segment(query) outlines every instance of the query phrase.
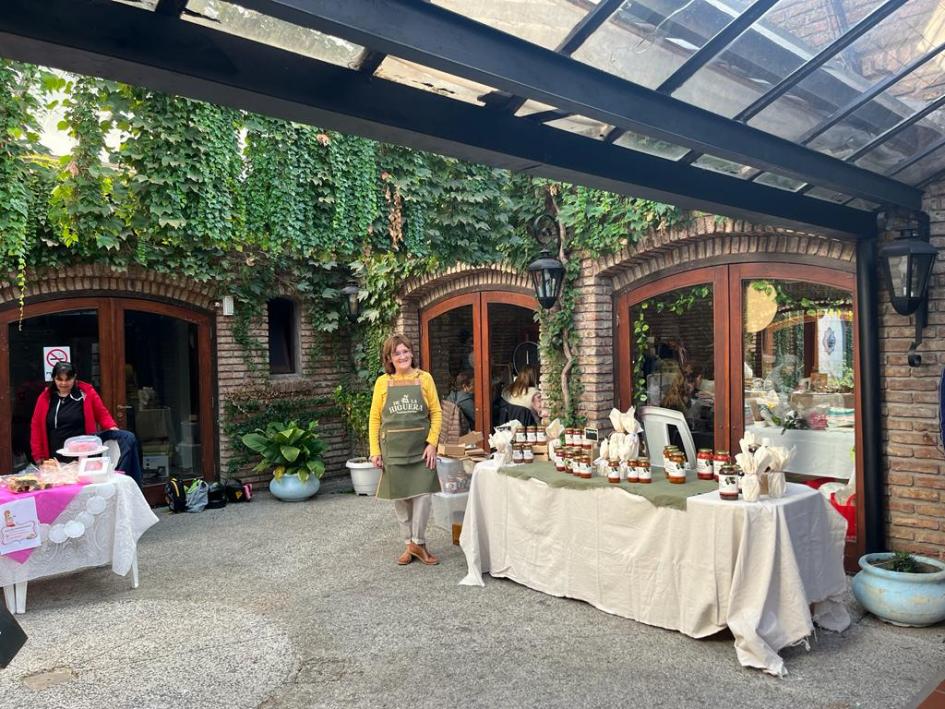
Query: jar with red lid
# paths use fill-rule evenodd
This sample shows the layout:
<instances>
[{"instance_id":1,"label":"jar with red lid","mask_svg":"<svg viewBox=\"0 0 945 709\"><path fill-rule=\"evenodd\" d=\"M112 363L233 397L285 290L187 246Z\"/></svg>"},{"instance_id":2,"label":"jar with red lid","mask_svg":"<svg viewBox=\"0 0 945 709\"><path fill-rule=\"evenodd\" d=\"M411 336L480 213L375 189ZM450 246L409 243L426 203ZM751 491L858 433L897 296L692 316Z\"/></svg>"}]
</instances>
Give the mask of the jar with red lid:
<instances>
[{"instance_id":1,"label":"jar with red lid","mask_svg":"<svg viewBox=\"0 0 945 709\"><path fill-rule=\"evenodd\" d=\"M728 450L717 450L713 457L713 478L718 481L719 475L722 466L733 462Z\"/></svg>"},{"instance_id":2,"label":"jar with red lid","mask_svg":"<svg viewBox=\"0 0 945 709\"><path fill-rule=\"evenodd\" d=\"M712 449L707 449L703 448L698 450L697 457L697 477L701 480L714 480L713 466L714 458L714 453Z\"/></svg>"}]
</instances>

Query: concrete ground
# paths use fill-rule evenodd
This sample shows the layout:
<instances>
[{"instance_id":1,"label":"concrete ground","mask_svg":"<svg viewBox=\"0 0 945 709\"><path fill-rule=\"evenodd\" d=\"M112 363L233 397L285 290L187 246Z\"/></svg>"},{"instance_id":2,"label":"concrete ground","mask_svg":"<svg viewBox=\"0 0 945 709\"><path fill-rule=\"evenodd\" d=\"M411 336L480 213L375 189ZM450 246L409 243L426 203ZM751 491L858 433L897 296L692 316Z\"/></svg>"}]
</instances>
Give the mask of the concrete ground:
<instances>
[{"instance_id":1,"label":"concrete ground","mask_svg":"<svg viewBox=\"0 0 945 709\"><path fill-rule=\"evenodd\" d=\"M438 707L461 706L546 707L903 707L916 706L945 676L945 626L910 630L886 625L863 613L850 597L853 626L840 635L819 631L809 651L797 646L783 651L790 674L782 680L738 666L730 635L698 640L603 613L582 602L550 597L508 581L489 579L485 589L457 586L466 571L462 550L449 544L447 533L431 527L430 546L443 560L437 567L395 565L400 546L391 504L350 494L323 494L306 503L281 503L262 493L251 503L197 514L170 515L158 509L161 522L144 535L139 548L141 588L103 568L30 583L27 614L19 617L31 640L0 677L0 707L130 707Z\"/></svg>"}]
</instances>

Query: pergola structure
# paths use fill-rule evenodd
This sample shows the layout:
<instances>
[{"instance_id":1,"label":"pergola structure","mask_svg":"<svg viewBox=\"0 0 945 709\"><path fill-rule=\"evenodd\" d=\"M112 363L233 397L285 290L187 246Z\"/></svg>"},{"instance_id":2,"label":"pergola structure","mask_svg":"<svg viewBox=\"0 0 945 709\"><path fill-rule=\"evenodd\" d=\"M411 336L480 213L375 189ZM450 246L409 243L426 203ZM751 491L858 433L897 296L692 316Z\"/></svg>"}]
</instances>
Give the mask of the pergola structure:
<instances>
[{"instance_id":1,"label":"pergola structure","mask_svg":"<svg viewBox=\"0 0 945 709\"><path fill-rule=\"evenodd\" d=\"M363 0L146 0L5 0L0 6L0 56L101 77L519 171L712 212L858 240L857 270L862 373L861 396L869 549L882 546L879 391L875 261L878 211L920 211L923 186L942 178L945 170L945 5L936 0Z\"/></svg>"}]
</instances>

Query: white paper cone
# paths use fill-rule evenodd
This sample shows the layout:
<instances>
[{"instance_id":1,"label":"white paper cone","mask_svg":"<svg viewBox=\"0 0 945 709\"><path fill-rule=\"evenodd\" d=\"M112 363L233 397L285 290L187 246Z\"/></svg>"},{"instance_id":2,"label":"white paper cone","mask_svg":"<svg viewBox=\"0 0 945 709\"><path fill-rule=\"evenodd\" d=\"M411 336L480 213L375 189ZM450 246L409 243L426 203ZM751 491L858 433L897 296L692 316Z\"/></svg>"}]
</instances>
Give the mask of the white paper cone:
<instances>
[{"instance_id":1,"label":"white paper cone","mask_svg":"<svg viewBox=\"0 0 945 709\"><path fill-rule=\"evenodd\" d=\"M757 474L751 473L752 474L747 474L743 477L741 486L743 498L746 502L756 502L760 496L760 482Z\"/></svg>"},{"instance_id":2,"label":"white paper cone","mask_svg":"<svg viewBox=\"0 0 945 709\"><path fill-rule=\"evenodd\" d=\"M772 498L779 498L783 497L786 491L786 485L785 474L782 472L768 472L768 495Z\"/></svg>"}]
</instances>

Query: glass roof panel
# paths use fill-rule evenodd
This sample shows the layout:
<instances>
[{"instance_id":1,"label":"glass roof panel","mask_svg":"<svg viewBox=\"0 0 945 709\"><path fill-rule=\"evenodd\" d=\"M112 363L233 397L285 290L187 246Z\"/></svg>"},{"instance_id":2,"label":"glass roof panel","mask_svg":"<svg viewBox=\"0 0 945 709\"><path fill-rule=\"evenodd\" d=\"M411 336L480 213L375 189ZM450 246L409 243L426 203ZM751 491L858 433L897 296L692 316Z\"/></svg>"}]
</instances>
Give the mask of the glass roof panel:
<instances>
[{"instance_id":1,"label":"glass roof panel","mask_svg":"<svg viewBox=\"0 0 945 709\"><path fill-rule=\"evenodd\" d=\"M842 35L859 20L880 4L880 0L834 0L814 3L810 0L781 0L745 33L698 72L673 95L679 99L728 117L734 116L811 58L821 49Z\"/></svg>"},{"instance_id":2,"label":"glass roof panel","mask_svg":"<svg viewBox=\"0 0 945 709\"><path fill-rule=\"evenodd\" d=\"M363 47L329 35L275 18L220 0L189 0L187 9L196 14L184 13L182 19L268 45L341 66L350 66L362 52Z\"/></svg>"},{"instance_id":3,"label":"glass roof panel","mask_svg":"<svg viewBox=\"0 0 945 709\"><path fill-rule=\"evenodd\" d=\"M151 11L155 9L159 0L113 0L113 1Z\"/></svg>"},{"instance_id":4,"label":"glass roof panel","mask_svg":"<svg viewBox=\"0 0 945 709\"><path fill-rule=\"evenodd\" d=\"M938 0L912 0L870 30L751 120L751 125L789 139L797 138L858 96L866 89L892 76L945 40L945 23ZM945 57L938 55L914 73L900 81L892 95L906 102L913 96L919 101L927 102L931 90L944 84ZM918 105L904 114L910 114Z\"/></svg>"},{"instance_id":5,"label":"glass roof panel","mask_svg":"<svg viewBox=\"0 0 945 709\"><path fill-rule=\"evenodd\" d=\"M689 152L687 148L661 140L635 133L631 131L625 131L614 143L615 145L672 160L677 160Z\"/></svg>"},{"instance_id":6,"label":"glass roof panel","mask_svg":"<svg viewBox=\"0 0 945 709\"><path fill-rule=\"evenodd\" d=\"M432 0L434 4L535 44L550 49L555 49L587 13L587 9L570 0Z\"/></svg>"},{"instance_id":7,"label":"glass roof panel","mask_svg":"<svg viewBox=\"0 0 945 709\"><path fill-rule=\"evenodd\" d=\"M694 166L732 176L742 179L746 179L757 172L755 168L712 155L703 155L699 159L692 163Z\"/></svg>"},{"instance_id":8,"label":"glass roof panel","mask_svg":"<svg viewBox=\"0 0 945 709\"><path fill-rule=\"evenodd\" d=\"M914 185L919 183L931 176L945 169L945 146L938 149L926 157L896 174L894 178L909 184Z\"/></svg>"},{"instance_id":9,"label":"glass roof panel","mask_svg":"<svg viewBox=\"0 0 945 709\"><path fill-rule=\"evenodd\" d=\"M568 117L547 122L546 125L564 130L597 140L602 140L613 127L599 121L579 115L573 115Z\"/></svg>"},{"instance_id":10,"label":"glass roof panel","mask_svg":"<svg viewBox=\"0 0 945 709\"><path fill-rule=\"evenodd\" d=\"M493 91L491 87L427 67L387 55L376 72L375 76L419 89L480 106L485 105L482 100L483 96Z\"/></svg>"},{"instance_id":11,"label":"glass roof panel","mask_svg":"<svg viewBox=\"0 0 945 709\"><path fill-rule=\"evenodd\" d=\"M855 161L856 165L884 174L888 173L903 161L925 150L945 135L945 111L938 110L890 138Z\"/></svg>"},{"instance_id":12,"label":"glass roof panel","mask_svg":"<svg viewBox=\"0 0 945 709\"><path fill-rule=\"evenodd\" d=\"M555 107L533 100L529 99L514 113L518 117L522 117L538 113L542 113L548 111L555 110Z\"/></svg>"},{"instance_id":13,"label":"glass roof panel","mask_svg":"<svg viewBox=\"0 0 945 709\"><path fill-rule=\"evenodd\" d=\"M766 172L755 178L755 181L761 184L792 192L796 191L806 184L801 181L784 176Z\"/></svg>"},{"instance_id":14,"label":"glass roof panel","mask_svg":"<svg viewBox=\"0 0 945 709\"><path fill-rule=\"evenodd\" d=\"M851 200L851 196L842 193L827 189L818 187L814 187L806 193L808 196L838 204L843 204Z\"/></svg>"},{"instance_id":15,"label":"glass roof panel","mask_svg":"<svg viewBox=\"0 0 945 709\"><path fill-rule=\"evenodd\" d=\"M915 87L904 89L922 97L922 101L912 98L901 101L897 94L904 90L897 84L887 90L811 141L809 147L834 157L845 158L909 116L913 114L941 95L945 86L941 86L942 76L934 79L935 85L922 90ZM933 90L936 95L928 95Z\"/></svg>"},{"instance_id":16,"label":"glass roof panel","mask_svg":"<svg viewBox=\"0 0 945 709\"><path fill-rule=\"evenodd\" d=\"M750 0L729 0L721 3L697 0L628 0L573 54L574 58L597 68L650 88L656 88L710 39L728 24L750 4Z\"/></svg>"},{"instance_id":17,"label":"glass roof panel","mask_svg":"<svg viewBox=\"0 0 945 709\"><path fill-rule=\"evenodd\" d=\"M858 198L856 198L845 204L845 206L866 211L873 211L879 208L881 205Z\"/></svg>"}]
</instances>

